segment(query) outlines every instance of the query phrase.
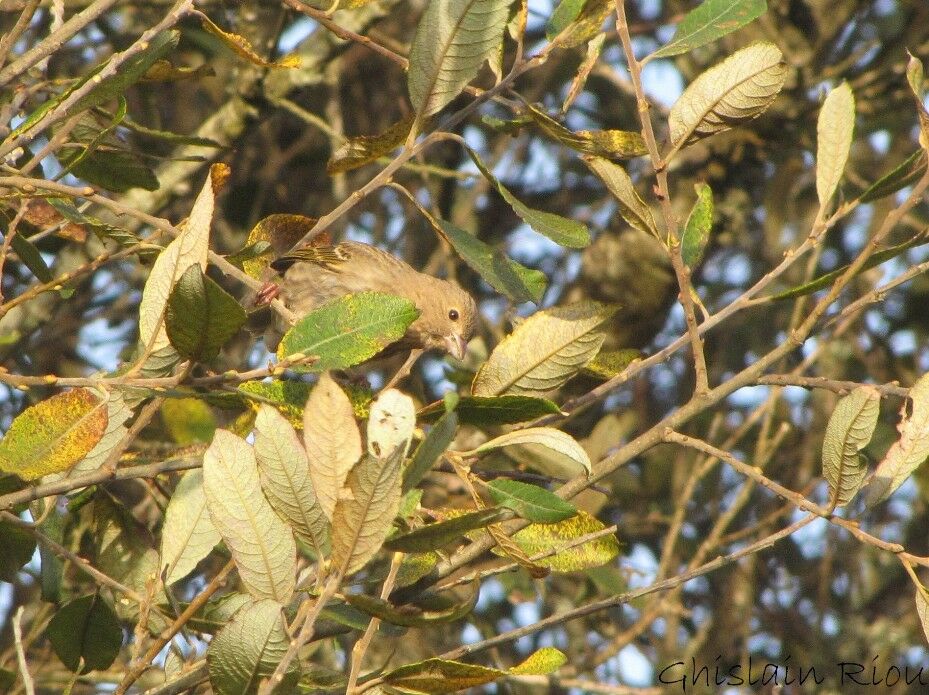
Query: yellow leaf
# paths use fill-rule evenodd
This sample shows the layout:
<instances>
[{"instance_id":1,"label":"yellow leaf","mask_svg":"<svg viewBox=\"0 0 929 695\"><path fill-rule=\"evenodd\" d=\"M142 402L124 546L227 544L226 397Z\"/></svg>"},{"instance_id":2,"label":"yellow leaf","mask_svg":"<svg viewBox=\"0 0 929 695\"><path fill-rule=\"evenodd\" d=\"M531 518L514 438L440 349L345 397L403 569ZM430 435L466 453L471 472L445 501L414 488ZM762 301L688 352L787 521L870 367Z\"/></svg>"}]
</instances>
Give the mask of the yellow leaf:
<instances>
[{"instance_id":1,"label":"yellow leaf","mask_svg":"<svg viewBox=\"0 0 929 695\"><path fill-rule=\"evenodd\" d=\"M204 28L210 33L217 37L236 54L255 65L270 68L296 68L300 66L300 58L293 54L285 56L277 61L268 61L259 56L246 38L237 34L226 32L204 15L200 17Z\"/></svg>"},{"instance_id":2,"label":"yellow leaf","mask_svg":"<svg viewBox=\"0 0 929 695\"><path fill-rule=\"evenodd\" d=\"M16 418L0 443L0 470L14 474L25 480L32 481L49 474L66 471L87 455L102 437L106 429L108 420L107 399L101 398L88 389L75 389L54 396L28 408Z\"/></svg>"}]
</instances>

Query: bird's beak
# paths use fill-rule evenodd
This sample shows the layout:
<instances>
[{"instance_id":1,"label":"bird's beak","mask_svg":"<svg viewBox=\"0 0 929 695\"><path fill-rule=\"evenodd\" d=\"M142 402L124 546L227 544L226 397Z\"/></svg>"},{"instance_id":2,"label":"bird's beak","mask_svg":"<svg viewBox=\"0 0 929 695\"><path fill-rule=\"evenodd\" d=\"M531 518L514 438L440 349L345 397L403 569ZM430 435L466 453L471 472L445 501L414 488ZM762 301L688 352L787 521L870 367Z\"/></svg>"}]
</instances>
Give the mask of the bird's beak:
<instances>
[{"instance_id":1,"label":"bird's beak","mask_svg":"<svg viewBox=\"0 0 929 695\"><path fill-rule=\"evenodd\" d=\"M463 360L467 351L467 342L464 337L458 334L453 334L445 336L444 341L447 352L459 360Z\"/></svg>"}]
</instances>

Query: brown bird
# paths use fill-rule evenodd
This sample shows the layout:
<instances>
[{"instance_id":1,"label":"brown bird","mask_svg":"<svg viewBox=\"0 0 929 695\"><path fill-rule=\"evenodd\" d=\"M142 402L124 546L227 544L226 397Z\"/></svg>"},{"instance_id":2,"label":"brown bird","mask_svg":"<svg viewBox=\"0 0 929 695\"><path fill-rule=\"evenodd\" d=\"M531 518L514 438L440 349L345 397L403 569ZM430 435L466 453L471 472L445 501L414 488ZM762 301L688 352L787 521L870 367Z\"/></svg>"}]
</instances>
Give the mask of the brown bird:
<instances>
[{"instance_id":1,"label":"brown bird","mask_svg":"<svg viewBox=\"0 0 929 695\"><path fill-rule=\"evenodd\" d=\"M309 246L289 252L271 263L271 268L283 274L279 285L269 284L259 294L258 303L266 302L278 295L292 312L302 317L325 302L347 294L368 291L384 292L409 299L420 311L420 315L410 326L397 347L410 350L411 355L392 383L401 378L424 350L439 349L461 359L465 356L468 341L476 329L477 309L473 298L458 285L417 271L392 255L373 246L358 242L347 241L333 245Z\"/></svg>"}]
</instances>

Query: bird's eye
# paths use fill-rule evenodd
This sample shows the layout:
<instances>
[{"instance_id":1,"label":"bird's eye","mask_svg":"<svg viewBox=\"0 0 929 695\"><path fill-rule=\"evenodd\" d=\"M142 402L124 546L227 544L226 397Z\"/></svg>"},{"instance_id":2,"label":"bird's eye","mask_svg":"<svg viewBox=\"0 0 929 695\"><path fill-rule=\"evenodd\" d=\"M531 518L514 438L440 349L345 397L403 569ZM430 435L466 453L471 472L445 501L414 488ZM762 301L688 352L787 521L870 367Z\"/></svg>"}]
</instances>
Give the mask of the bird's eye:
<instances>
[{"instance_id":1,"label":"bird's eye","mask_svg":"<svg viewBox=\"0 0 929 695\"><path fill-rule=\"evenodd\" d=\"M451 309L448 314L449 319L453 321L457 321L459 318L459 312L455 309Z\"/></svg>"}]
</instances>

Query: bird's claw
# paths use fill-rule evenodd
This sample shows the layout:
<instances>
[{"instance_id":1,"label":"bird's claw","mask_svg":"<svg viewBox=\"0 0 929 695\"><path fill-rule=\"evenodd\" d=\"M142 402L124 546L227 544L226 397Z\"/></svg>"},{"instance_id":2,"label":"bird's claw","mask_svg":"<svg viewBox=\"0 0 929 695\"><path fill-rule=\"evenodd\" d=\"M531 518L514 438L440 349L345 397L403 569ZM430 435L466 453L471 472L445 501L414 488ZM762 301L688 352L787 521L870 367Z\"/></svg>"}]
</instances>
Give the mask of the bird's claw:
<instances>
[{"instance_id":1,"label":"bird's claw","mask_svg":"<svg viewBox=\"0 0 929 695\"><path fill-rule=\"evenodd\" d=\"M280 295L280 289L279 285L273 282L266 282L258 291L255 300L255 306L261 306L269 303Z\"/></svg>"}]
</instances>

